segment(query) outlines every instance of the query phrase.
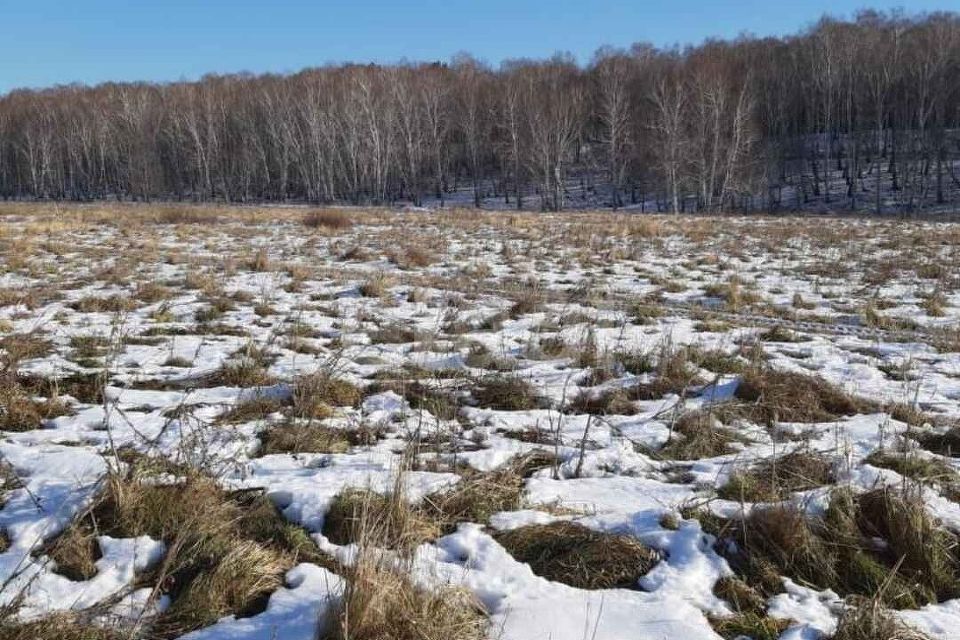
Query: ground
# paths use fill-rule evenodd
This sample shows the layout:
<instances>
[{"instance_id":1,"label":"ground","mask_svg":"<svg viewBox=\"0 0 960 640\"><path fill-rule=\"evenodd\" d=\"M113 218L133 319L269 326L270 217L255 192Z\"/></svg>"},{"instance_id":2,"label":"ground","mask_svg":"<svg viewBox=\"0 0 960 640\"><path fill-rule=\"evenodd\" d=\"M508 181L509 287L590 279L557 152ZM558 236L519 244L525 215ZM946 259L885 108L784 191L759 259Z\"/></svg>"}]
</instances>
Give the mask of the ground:
<instances>
[{"instance_id":1,"label":"ground","mask_svg":"<svg viewBox=\"0 0 960 640\"><path fill-rule=\"evenodd\" d=\"M729 638L815 638L960 637L960 257L960 226L938 222L808 217L697 217L602 213L546 214L165 205L32 205L0 206L0 346L2 353L0 472L3 481L0 638L492 638L514 639Z\"/></svg>"}]
</instances>

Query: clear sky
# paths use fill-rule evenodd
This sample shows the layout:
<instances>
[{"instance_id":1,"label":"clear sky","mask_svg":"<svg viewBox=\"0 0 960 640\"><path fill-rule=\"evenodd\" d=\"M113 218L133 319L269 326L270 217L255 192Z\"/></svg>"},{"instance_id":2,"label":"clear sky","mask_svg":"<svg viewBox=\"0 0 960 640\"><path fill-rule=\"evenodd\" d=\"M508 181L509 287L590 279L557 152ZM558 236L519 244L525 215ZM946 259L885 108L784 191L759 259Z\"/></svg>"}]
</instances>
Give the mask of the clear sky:
<instances>
[{"instance_id":1,"label":"clear sky","mask_svg":"<svg viewBox=\"0 0 960 640\"><path fill-rule=\"evenodd\" d=\"M73 82L92 84L109 80L164 80L195 79L209 72L287 72L331 62L355 61L444 60L463 50L495 65L511 57L545 57L557 51L568 51L585 63L599 45L626 46L639 40L661 45L696 43L710 36L733 37L744 31L762 35L790 33L808 25L825 12L847 18L864 5L884 9L899 6L909 12L960 9L960 0L903 0L897 3L836 0L449 0L119 0L0 0L0 94L16 87L40 87Z\"/></svg>"}]
</instances>

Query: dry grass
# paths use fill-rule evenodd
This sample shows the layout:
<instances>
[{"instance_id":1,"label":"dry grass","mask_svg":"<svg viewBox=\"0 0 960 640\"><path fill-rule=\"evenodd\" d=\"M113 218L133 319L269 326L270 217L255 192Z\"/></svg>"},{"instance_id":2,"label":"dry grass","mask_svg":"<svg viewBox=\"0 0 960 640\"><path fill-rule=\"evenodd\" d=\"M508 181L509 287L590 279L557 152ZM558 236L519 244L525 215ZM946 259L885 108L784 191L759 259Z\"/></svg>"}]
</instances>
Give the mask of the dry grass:
<instances>
[{"instance_id":1,"label":"dry grass","mask_svg":"<svg viewBox=\"0 0 960 640\"><path fill-rule=\"evenodd\" d=\"M259 433L261 444L260 455L280 454L321 453L329 454L350 452L351 447L373 445L381 435L380 430L368 427L357 429L343 429L307 422L293 420L271 426Z\"/></svg>"},{"instance_id":2,"label":"dry grass","mask_svg":"<svg viewBox=\"0 0 960 640\"><path fill-rule=\"evenodd\" d=\"M877 597L848 607L841 616L832 640L927 640L927 636L905 625L893 616L890 612L883 608L882 604Z\"/></svg>"},{"instance_id":3,"label":"dry grass","mask_svg":"<svg viewBox=\"0 0 960 640\"><path fill-rule=\"evenodd\" d=\"M945 456L954 457L960 456L960 426L955 426L944 431L923 433L916 436L922 446L931 451Z\"/></svg>"},{"instance_id":4,"label":"dry grass","mask_svg":"<svg viewBox=\"0 0 960 640\"><path fill-rule=\"evenodd\" d=\"M544 525L530 525L502 532L496 536L497 541L517 560L528 564L536 575L578 588L589 589L636 588L639 579L649 571L659 560L658 554L630 536L597 532L574 522L559 521Z\"/></svg>"},{"instance_id":5,"label":"dry grass","mask_svg":"<svg viewBox=\"0 0 960 640\"><path fill-rule=\"evenodd\" d=\"M332 373L326 370L322 370L315 373L301 376L296 379L293 388L293 415L298 418L313 419L320 419L331 416L335 407L350 407L358 405L362 397L362 391L347 380L335 377Z\"/></svg>"},{"instance_id":6,"label":"dry grass","mask_svg":"<svg viewBox=\"0 0 960 640\"><path fill-rule=\"evenodd\" d=\"M704 383L690 358L690 352L686 349L673 347L669 342L665 342L660 349L652 375L652 381L639 383L630 390L630 394L633 399L644 400L655 400L669 394L685 396Z\"/></svg>"},{"instance_id":7,"label":"dry grass","mask_svg":"<svg viewBox=\"0 0 960 640\"><path fill-rule=\"evenodd\" d=\"M38 620L23 622L10 618L0 621L0 639L5 640L126 640L129 634L81 620L78 616L67 614L58 614Z\"/></svg>"},{"instance_id":8,"label":"dry grass","mask_svg":"<svg viewBox=\"0 0 960 640\"><path fill-rule=\"evenodd\" d=\"M73 525L43 548L42 552L49 556L55 563L54 571L70 580L79 581L89 580L97 574L96 562L101 556L100 548L93 531L86 527Z\"/></svg>"},{"instance_id":9,"label":"dry grass","mask_svg":"<svg viewBox=\"0 0 960 640\"><path fill-rule=\"evenodd\" d=\"M778 370L768 366L755 365L745 369L735 394L744 404L742 408L745 417L759 424L773 424L777 422L794 422L805 423L833 421L841 417L878 411L879 407L874 403L853 396L819 377Z\"/></svg>"},{"instance_id":10,"label":"dry grass","mask_svg":"<svg viewBox=\"0 0 960 640\"><path fill-rule=\"evenodd\" d=\"M121 313L130 311L136 308L137 305L129 298L124 296L115 295L106 297L87 296L69 304L70 307L76 311L83 313L103 312L104 313Z\"/></svg>"},{"instance_id":11,"label":"dry grass","mask_svg":"<svg viewBox=\"0 0 960 640\"><path fill-rule=\"evenodd\" d=\"M218 370L208 376L205 381L206 385L217 386L245 387L267 386L275 383L276 379L269 374L265 366L255 358L241 357L224 362Z\"/></svg>"},{"instance_id":12,"label":"dry grass","mask_svg":"<svg viewBox=\"0 0 960 640\"><path fill-rule=\"evenodd\" d=\"M232 424L264 420L271 415L282 410L283 405L278 399L258 395L239 402L231 406L218 417L218 421L223 423Z\"/></svg>"},{"instance_id":13,"label":"dry grass","mask_svg":"<svg viewBox=\"0 0 960 640\"><path fill-rule=\"evenodd\" d=\"M668 441L656 454L660 457L678 460L690 460L713 457L727 454L733 451L731 444L734 440L732 432L724 426L738 417L735 406L726 403L724 404L708 405L704 408L684 412L674 421Z\"/></svg>"},{"instance_id":14,"label":"dry grass","mask_svg":"<svg viewBox=\"0 0 960 640\"><path fill-rule=\"evenodd\" d=\"M718 492L719 497L744 502L770 502L785 499L795 492L802 491L830 484L834 481L833 466L830 460L821 455L801 450L763 461L746 470L739 470L732 473L728 482Z\"/></svg>"},{"instance_id":15,"label":"dry grass","mask_svg":"<svg viewBox=\"0 0 960 640\"><path fill-rule=\"evenodd\" d=\"M782 590L781 575L822 590L829 587L841 595L882 596L883 603L898 608L911 608L956 597L960 590L955 536L936 525L917 495L887 487L856 496L846 490L834 489L826 514L818 517L808 516L794 505L782 505L754 510L740 522L726 522L709 517L702 520L703 526L720 538L717 547L743 579L769 596Z\"/></svg>"},{"instance_id":16,"label":"dry grass","mask_svg":"<svg viewBox=\"0 0 960 640\"><path fill-rule=\"evenodd\" d=\"M423 246L410 245L398 250L393 250L388 252L388 259L402 269L408 270L427 267L435 263L438 259L436 255Z\"/></svg>"},{"instance_id":17,"label":"dry grass","mask_svg":"<svg viewBox=\"0 0 960 640\"><path fill-rule=\"evenodd\" d=\"M413 410L421 410L440 420L455 420L459 411L459 402L454 392L433 384L428 384L418 381L407 381L392 381L375 384L369 391L377 393L388 390L392 391L405 398Z\"/></svg>"},{"instance_id":18,"label":"dry grass","mask_svg":"<svg viewBox=\"0 0 960 640\"><path fill-rule=\"evenodd\" d=\"M61 572L75 579L91 577L96 556L94 535L108 535L125 538L146 535L165 541L168 551L162 563L141 579L155 581L156 595L165 594L172 598L169 608L150 624L149 637L170 638L207 625L226 615L249 615L262 609L269 594L282 585L285 572L301 560L322 562L323 558L303 530L285 521L267 497L255 492L228 493L222 490L213 481L194 475L176 485L161 485L151 481L152 468L142 456L134 456L128 474L108 476L100 495L89 511L47 547Z\"/></svg>"},{"instance_id":19,"label":"dry grass","mask_svg":"<svg viewBox=\"0 0 960 640\"><path fill-rule=\"evenodd\" d=\"M536 392L530 382L517 376L504 376L490 374L477 381L471 393L478 406L503 411L531 410L545 407L545 401Z\"/></svg>"},{"instance_id":20,"label":"dry grass","mask_svg":"<svg viewBox=\"0 0 960 640\"><path fill-rule=\"evenodd\" d=\"M346 586L332 624L322 636L323 640L481 640L487 637L488 624L483 607L467 589L450 586L427 588L417 586L404 568L391 563L377 551L376 537L364 536L353 564L345 571Z\"/></svg>"},{"instance_id":21,"label":"dry grass","mask_svg":"<svg viewBox=\"0 0 960 640\"><path fill-rule=\"evenodd\" d=\"M7 376L5 381L0 383L0 430L6 431L21 432L41 428L43 421L70 414L70 407L56 396L45 400L38 400L14 378Z\"/></svg>"},{"instance_id":22,"label":"dry grass","mask_svg":"<svg viewBox=\"0 0 960 640\"><path fill-rule=\"evenodd\" d=\"M515 459L500 469L489 472L480 472L469 470L463 474L461 480L450 488L430 495L424 501L424 510L448 532L454 530L459 523L470 522L485 524L493 514L503 511L510 511L520 508L523 485L523 478L528 469L527 464L533 462L534 454L530 454Z\"/></svg>"},{"instance_id":23,"label":"dry grass","mask_svg":"<svg viewBox=\"0 0 960 640\"><path fill-rule=\"evenodd\" d=\"M388 295L389 290L393 283L389 276L384 273L376 273L369 277L359 285L358 290L361 296L369 298L384 298Z\"/></svg>"},{"instance_id":24,"label":"dry grass","mask_svg":"<svg viewBox=\"0 0 960 640\"><path fill-rule=\"evenodd\" d=\"M637 413L637 409L627 390L621 389L614 389L598 392L584 389L571 399L566 408L570 413L600 415L633 415Z\"/></svg>"},{"instance_id":25,"label":"dry grass","mask_svg":"<svg viewBox=\"0 0 960 640\"><path fill-rule=\"evenodd\" d=\"M354 224L347 212L339 210L323 209L316 209L308 212L302 219L302 224L310 228L317 229L321 229L325 231L337 231L350 229Z\"/></svg>"},{"instance_id":26,"label":"dry grass","mask_svg":"<svg viewBox=\"0 0 960 640\"><path fill-rule=\"evenodd\" d=\"M369 490L349 489L337 495L324 518L323 534L333 543L343 545L358 543L367 535L375 535L378 545L384 548L397 549L409 552L421 544L440 537L440 527L434 520L426 516L421 509L408 503L401 489L402 481L398 479L393 492L387 495L381 495Z\"/></svg>"},{"instance_id":27,"label":"dry grass","mask_svg":"<svg viewBox=\"0 0 960 640\"><path fill-rule=\"evenodd\" d=\"M898 452L876 451L865 459L865 462L874 466L893 470L906 478L937 488L953 499L960 494L960 474L946 461L938 458L922 456L918 451L904 451Z\"/></svg>"},{"instance_id":28,"label":"dry grass","mask_svg":"<svg viewBox=\"0 0 960 640\"><path fill-rule=\"evenodd\" d=\"M53 343L40 331L33 331L25 333L13 333L0 338L0 350L2 354L0 362L4 371L14 372L17 366L24 361L48 356L53 350Z\"/></svg>"}]
</instances>

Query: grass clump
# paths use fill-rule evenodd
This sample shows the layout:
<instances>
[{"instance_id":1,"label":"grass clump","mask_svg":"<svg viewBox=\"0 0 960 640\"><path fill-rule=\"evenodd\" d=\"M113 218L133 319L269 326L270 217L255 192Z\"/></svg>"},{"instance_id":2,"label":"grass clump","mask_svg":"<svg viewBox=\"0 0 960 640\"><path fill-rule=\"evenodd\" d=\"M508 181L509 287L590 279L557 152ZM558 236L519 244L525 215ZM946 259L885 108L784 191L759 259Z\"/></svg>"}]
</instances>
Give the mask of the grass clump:
<instances>
[{"instance_id":1,"label":"grass clump","mask_svg":"<svg viewBox=\"0 0 960 640\"><path fill-rule=\"evenodd\" d=\"M0 350L2 354L0 361L4 370L10 372L14 371L21 362L28 360L45 357L53 352L53 343L40 332L35 330L30 332L9 334L0 338Z\"/></svg>"},{"instance_id":2,"label":"grass clump","mask_svg":"<svg viewBox=\"0 0 960 640\"><path fill-rule=\"evenodd\" d=\"M346 212L337 210L325 209L310 210L302 219L302 224L308 228L317 229L322 229L328 231L350 229L353 225L353 221Z\"/></svg>"},{"instance_id":3,"label":"grass clump","mask_svg":"<svg viewBox=\"0 0 960 640\"><path fill-rule=\"evenodd\" d=\"M413 410L427 412L436 419L443 420L455 420L459 412L459 404L456 394L451 390L446 390L435 384L429 384L418 381L393 380L376 383L369 391L376 393L387 391L392 391L405 398Z\"/></svg>"},{"instance_id":4,"label":"grass clump","mask_svg":"<svg viewBox=\"0 0 960 640\"><path fill-rule=\"evenodd\" d=\"M275 383L276 379L268 372L266 367L255 358L245 357L241 357L225 361L218 370L212 373L206 380L207 384L225 386L247 388L245 387L267 386Z\"/></svg>"},{"instance_id":5,"label":"grass clump","mask_svg":"<svg viewBox=\"0 0 960 640\"><path fill-rule=\"evenodd\" d=\"M834 481L833 466L830 460L820 455L806 451L796 451L778 457L763 461L747 470L734 472L727 483L718 491L718 495L725 499L746 502L769 502L786 499L790 494L830 484Z\"/></svg>"},{"instance_id":6,"label":"grass clump","mask_svg":"<svg viewBox=\"0 0 960 640\"><path fill-rule=\"evenodd\" d=\"M376 429L340 429L311 422L289 421L284 423L270 426L259 434L261 442L260 454L265 455L285 453L295 454L306 453L346 453L354 446L372 445L380 435Z\"/></svg>"},{"instance_id":7,"label":"grass clump","mask_svg":"<svg viewBox=\"0 0 960 640\"><path fill-rule=\"evenodd\" d=\"M22 432L41 428L43 421L69 414L70 407L56 396L43 400L35 399L30 391L14 378L6 375L6 381L0 381L0 430L16 432Z\"/></svg>"},{"instance_id":8,"label":"grass clump","mask_svg":"<svg viewBox=\"0 0 960 640\"><path fill-rule=\"evenodd\" d=\"M344 545L362 542L365 536L375 535L379 547L411 551L421 544L440 537L440 526L431 518L426 516L420 507L409 504L402 491L402 480L398 478L393 491L385 496L369 490L348 489L338 494L334 499L324 519L323 533L332 543Z\"/></svg>"},{"instance_id":9,"label":"grass clump","mask_svg":"<svg viewBox=\"0 0 960 640\"><path fill-rule=\"evenodd\" d=\"M745 369L734 396L745 403L742 407L746 418L759 424L773 424L780 421L805 423L833 421L841 417L876 411L878 407L872 402L855 397L821 378L792 372L778 370L768 366L756 365Z\"/></svg>"},{"instance_id":10,"label":"grass clump","mask_svg":"<svg viewBox=\"0 0 960 640\"><path fill-rule=\"evenodd\" d=\"M943 460L931 457L925 457L914 451L895 452L875 451L866 458L865 462L874 466L892 470L901 475L912 480L941 489L945 493L954 496L960 495L960 475L950 464Z\"/></svg>"},{"instance_id":11,"label":"grass clump","mask_svg":"<svg viewBox=\"0 0 960 640\"><path fill-rule=\"evenodd\" d=\"M51 558L55 563L54 571L59 574L73 581L84 581L93 578L97 573L96 561L100 559L102 554L94 532L88 528L72 525L60 535L42 548L42 552Z\"/></svg>"},{"instance_id":12,"label":"grass clump","mask_svg":"<svg viewBox=\"0 0 960 640\"><path fill-rule=\"evenodd\" d=\"M458 483L447 489L432 494L424 500L424 510L442 526L445 531L450 532L461 522L487 523L492 515L499 512L520 509L524 475L530 454L516 459L499 469L489 472L466 471Z\"/></svg>"},{"instance_id":13,"label":"grass clump","mask_svg":"<svg viewBox=\"0 0 960 640\"><path fill-rule=\"evenodd\" d=\"M781 635L791 624L789 620L772 618L762 612L752 611L738 611L734 615L725 617L710 617L709 621L716 633L727 640L738 640L746 637L752 640L777 640Z\"/></svg>"},{"instance_id":14,"label":"grass clump","mask_svg":"<svg viewBox=\"0 0 960 640\"><path fill-rule=\"evenodd\" d=\"M950 457L960 457L960 426L954 426L944 431L923 433L915 436L921 445L926 449L933 452Z\"/></svg>"},{"instance_id":15,"label":"grass clump","mask_svg":"<svg viewBox=\"0 0 960 640\"><path fill-rule=\"evenodd\" d=\"M257 395L248 399L242 400L230 407L219 416L219 421L224 423L233 424L263 420L272 414L281 411L284 405L277 399L261 395Z\"/></svg>"},{"instance_id":16,"label":"grass clump","mask_svg":"<svg viewBox=\"0 0 960 640\"><path fill-rule=\"evenodd\" d=\"M298 377L293 385L293 415L298 418L315 419L320 419L328 417L333 414L333 407L350 407L357 406L362 398L362 391L348 381L335 377L330 371L322 370L314 373Z\"/></svg>"},{"instance_id":17,"label":"grass clump","mask_svg":"<svg viewBox=\"0 0 960 640\"><path fill-rule=\"evenodd\" d=\"M361 296L371 298L385 298L388 293L392 283L389 277L384 273L375 273L369 277L359 285L358 290Z\"/></svg>"},{"instance_id":18,"label":"grass clump","mask_svg":"<svg viewBox=\"0 0 960 640\"><path fill-rule=\"evenodd\" d=\"M901 489L884 488L857 495L845 489L834 490L825 514L810 517L795 505L780 505L755 509L741 521L725 521L711 517L702 522L704 527L719 538L717 550L726 557L737 573L768 597L782 590L781 575L817 589L832 589L842 596L855 595L867 597L882 594L883 604L900 608L913 608L955 597L960 590L955 536L936 525L919 496Z\"/></svg>"},{"instance_id":19,"label":"grass clump","mask_svg":"<svg viewBox=\"0 0 960 640\"><path fill-rule=\"evenodd\" d=\"M731 444L734 440L733 433L723 425L738 416L732 404L718 404L682 413L673 423L668 441L656 454L661 457L678 460L692 460L723 455L734 452Z\"/></svg>"},{"instance_id":20,"label":"grass clump","mask_svg":"<svg viewBox=\"0 0 960 640\"><path fill-rule=\"evenodd\" d=\"M637 409L626 390L620 389L605 390L598 392L585 389L572 398L567 407L567 411L572 413L598 415L633 415L637 413Z\"/></svg>"},{"instance_id":21,"label":"grass clump","mask_svg":"<svg viewBox=\"0 0 960 640\"><path fill-rule=\"evenodd\" d=\"M575 522L559 521L543 525L528 525L500 533L495 538L516 560L528 564L536 575L581 589L637 588L637 581L659 561L659 555L630 536L597 532Z\"/></svg>"},{"instance_id":22,"label":"grass clump","mask_svg":"<svg viewBox=\"0 0 960 640\"><path fill-rule=\"evenodd\" d=\"M883 606L878 597L873 599L848 607L841 616L832 640L927 640L927 636L905 625L897 619L887 610Z\"/></svg>"},{"instance_id":23,"label":"grass clump","mask_svg":"<svg viewBox=\"0 0 960 640\"><path fill-rule=\"evenodd\" d=\"M530 410L544 407L545 401L535 391L532 385L528 381L516 376L508 376L488 375L479 380L472 391L472 395L477 404L481 407L505 411Z\"/></svg>"},{"instance_id":24,"label":"grass clump","mask_svg":"<svg viewBox=\"0 0 960 640\"><path fill-rule=\"evenodd\" d=\"M346 586L338 608L334 613L332 623L322 636L323 640L431 640L436 639L481 640L487 637L488 622L482 604L467 589L445 585L434 588L425 588L416 584L411 575L412 569L392 562L379 551L375 534L364 533L354 562L344 573Z\"/></svg>"},{"instance_id":25,"label":"grass clump","mask_svg":"<svg viewBox=\"0 0 960 640\"><path fill-rule=\"evenodd\" d=\"M117 295L105 297L89 296L83 297L67 305L74 310L83 313L105 312L110 313L122 313L134 310L138 306L129 297Z\"/></svg>"},{"instance_id":26,"label":"grass clump","mask_svg":"<svg viewBox=\"0 0 960 640\"><path fill-rule=\"evenodd\" d=\"M149 624L149 637L172 638L212 623L225 615L250 616L262 610L270 593L282 586L285 573L300 560L320 562L322 558L303 530L286 521L266 496L258 492L226 492L211 480L194 475L179 483L166 485L156 483L152 468L135 456L127 473L107 476L100 494L92 507L50 547L58 566L80 577L89 576L92 558L89 540L96 534L124 538L146 535L165 542L168 550L164 560L146 576L159 585L157 593L169 596L170 606Z\"/></svg>"},{"instance_id":27,"label":"grass clump","mask_svg":"<svg viewBox=\"0 0 960 640\"><path fill-rule=\"evenodd\" d=\"M0 637L4 640L125 640L129 634L82 620L79 616L68 614L56 614L45 618L23 622L9 616L0 622Z\"/></svg>"},{"instance_id":28,"label":"grass clump","mask_svg":"<svg viewBox=\"0 0 960 640\"><path fill-rule=\"evenodd\" d=\"M697 368L691 360L687 349L675 348L666 342L661 348L650 381L638 383L631 390L631 397L638 400L654 400L659 399L669 394L686 395L693 389L702 385L704 381L700 378Z\"/></svg>"}]
</instances>

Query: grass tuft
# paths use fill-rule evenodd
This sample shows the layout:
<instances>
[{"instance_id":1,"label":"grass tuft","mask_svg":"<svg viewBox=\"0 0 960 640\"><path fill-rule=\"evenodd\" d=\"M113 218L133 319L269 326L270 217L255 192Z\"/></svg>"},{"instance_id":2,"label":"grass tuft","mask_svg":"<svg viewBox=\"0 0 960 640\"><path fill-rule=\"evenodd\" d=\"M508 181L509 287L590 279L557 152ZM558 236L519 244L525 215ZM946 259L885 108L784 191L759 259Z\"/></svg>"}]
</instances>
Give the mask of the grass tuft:
<instances>
[{"instance_id":1,"label":"grass tuft","mask_svg":"<svg viewBox=\"0 0 960 640\"><path fill-rule=\"evenodd\" d=\"M649 571L659 560L658 554L630 536L597 532L575 522L559 521L543 525L528 525L500 533L495 538L518 561L529 564L536 575L578 588L589 589L636 588L639 579Z\"/></svg>"}]
</instances>

